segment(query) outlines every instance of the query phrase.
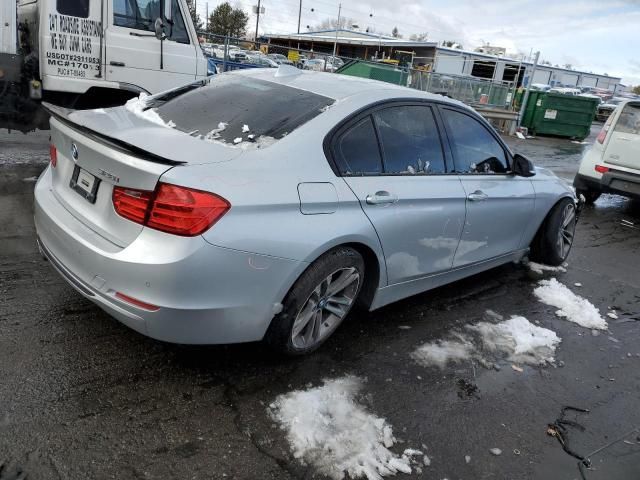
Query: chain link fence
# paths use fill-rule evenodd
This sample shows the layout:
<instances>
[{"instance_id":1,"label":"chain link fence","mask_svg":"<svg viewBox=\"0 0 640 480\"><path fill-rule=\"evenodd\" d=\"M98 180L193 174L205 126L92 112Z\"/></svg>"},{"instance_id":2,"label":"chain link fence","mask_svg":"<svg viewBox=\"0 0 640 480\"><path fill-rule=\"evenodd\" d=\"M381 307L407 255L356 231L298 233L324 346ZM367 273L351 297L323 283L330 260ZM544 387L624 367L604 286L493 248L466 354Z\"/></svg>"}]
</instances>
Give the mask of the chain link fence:
<instances>
[{"instance_id":1,"label":"chain link fence","mask_svg":"<svg viewBox=\"0 0 640 480\"><path fill-rule=\"evenodd\" d=\"M240 69L253 68L275 68L283 64L290 65L302 69L350 75L379 80L428 92L445 95L467 104L503 108L511 108L516 86L514 82L499 82L467 76L460 76L431 72L434 58L424 57L413 57L411 64L402 65L398 62L388 58L378 61L334 55L332 44L318 44L316 49L309 50L262 41L253 41L203 32L199 32L202 48L209 61L210 74Z\"/></svg>"}]
</instances>

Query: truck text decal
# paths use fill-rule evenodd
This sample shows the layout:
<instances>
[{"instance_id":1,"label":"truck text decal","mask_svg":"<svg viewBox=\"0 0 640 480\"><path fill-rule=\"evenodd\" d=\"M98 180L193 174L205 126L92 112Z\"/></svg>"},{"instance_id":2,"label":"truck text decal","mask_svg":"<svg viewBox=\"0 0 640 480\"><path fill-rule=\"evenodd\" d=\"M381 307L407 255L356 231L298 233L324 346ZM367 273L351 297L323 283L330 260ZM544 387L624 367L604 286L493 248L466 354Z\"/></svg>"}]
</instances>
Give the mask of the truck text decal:
<instances>
[{"instance_id":1,"label":"truck text decal","mask_svg":"<svg viewBox=\"0 0 640 480\"><path fill-rule=\"evenodd\" d=\"M56 68L55 75L83 78L88 77L90 72L96 73L99 69L100 61L100 54L98 44L95 40L99 40L102 35L102 22L94 19L73 17L54 13L49 15L49 32L50 36L48 48L46 53L47 65Z\"/></svg>"}]
</instances>

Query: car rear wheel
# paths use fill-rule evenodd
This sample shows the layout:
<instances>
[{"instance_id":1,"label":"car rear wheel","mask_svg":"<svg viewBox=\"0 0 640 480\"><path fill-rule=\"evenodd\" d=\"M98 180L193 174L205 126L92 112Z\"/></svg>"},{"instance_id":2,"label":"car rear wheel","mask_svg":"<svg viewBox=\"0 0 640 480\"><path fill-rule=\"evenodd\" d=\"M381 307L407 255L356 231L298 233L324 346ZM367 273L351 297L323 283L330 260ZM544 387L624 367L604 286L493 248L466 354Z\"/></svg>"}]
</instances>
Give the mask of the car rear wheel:
<instances>
[{"instance_id":1,"label":"car rear wheel","mask_svg":"<svg viewBox=\"0 0 640 480\"><path fill-rule=\"evenodd\" d=\"M585 199L586 204L592 205L600 197L601 193L593 190L586 189L586 190L579 189L575 191L578 196L583 195Z\"/></svg>"},{"instance_id":2,"label":"car rear wheel","mask_svg":"<svg viewBox=\"0 0 640 480\"><path fill-rule=\"evenodd\" d=\"M283 311L275 316L265 336L266 343L279 352L289 355L302 355L314 351L335 331L354 305L364 280L364 260L357 251L349 247L339 247L326 253L314 262L302 275L294 285L283 302Z\"/></svg>"},{"instance_id":3,"label":"car rear wheel","mask_svg":"<svg viewBox=\"0 0 640 480\"><path fill-rule=\"evenodd\" d=\"M556 204L550 212L540 228L531 245L531 259L537 262L555 266L562 264L567 258L573 243L577 219L577 213L576 206L573 200L566 198Z\"/></svg>"}]
</instances>

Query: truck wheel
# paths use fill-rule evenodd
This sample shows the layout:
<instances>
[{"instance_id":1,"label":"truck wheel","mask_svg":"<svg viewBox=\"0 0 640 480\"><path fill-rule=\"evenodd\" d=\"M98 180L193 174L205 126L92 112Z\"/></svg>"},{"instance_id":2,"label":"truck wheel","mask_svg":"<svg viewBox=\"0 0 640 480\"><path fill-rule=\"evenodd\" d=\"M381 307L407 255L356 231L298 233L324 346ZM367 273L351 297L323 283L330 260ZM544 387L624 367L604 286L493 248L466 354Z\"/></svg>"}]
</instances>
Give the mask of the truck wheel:
<instances>
[{"instance_id":1,"label":"truck wheel","mask_svg":"<svg viewBox=\"0 0 640 480\"><path fill-rule=\"evenodd\" d=\"M601 192L596 191L588 189L577 189L576 191L576 195L578 196L583 195L587 204L591 205L595 203L596 200L600 197L601 193Z\"/></svg>"},{"instance_id":2,"label":"truck wheel","mask_svg":"<svg viewBox=\"0 0 640 480\"><path fill-rule=\"evenodd\" d=\"M274 317L265 336L265 342L276 351L292 356L303 355L316 350L337 328L355 303L363 283L365 270L363 257L355 250L349 247L338 247L326 253L319 258L301 275L285 298L282 312Z\"/></svg>"},{"instance_id":3,"label":"truck wheel","mask_svg":"<svg viewBox=\"0 0 640 480\"><path fill-rule=\"evenodd\" d=\"M530 257L533 261L549 265L556 266L560 265L565 261L568 256L573 243L577 219L577 213L575 204L573 200L566 198L558 202L551 210L536 235L530 247Z\"/></svg>"}]
</instances>

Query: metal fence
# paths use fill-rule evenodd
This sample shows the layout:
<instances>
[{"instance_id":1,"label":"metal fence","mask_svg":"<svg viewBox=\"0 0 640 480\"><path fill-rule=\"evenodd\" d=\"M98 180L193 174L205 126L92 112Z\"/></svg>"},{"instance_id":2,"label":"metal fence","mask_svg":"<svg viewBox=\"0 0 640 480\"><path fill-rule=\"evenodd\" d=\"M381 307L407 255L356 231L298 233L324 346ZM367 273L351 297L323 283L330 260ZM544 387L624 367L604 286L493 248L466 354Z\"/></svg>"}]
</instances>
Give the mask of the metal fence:
<instances>
[{"instance_id":1,"label":"metal fence","mask_svg":"<svg viewBox=\"0 0 640 480\"><path fill-rule=\"evenodd\" d=\"M511 109L516 87L514 82L498 82L490 80L432 72L433 59L425 57L415 57L412 65L403 67L389 62L383 63L364 59L333 55L333 50L330 45L319 45L317 50L306 50L294 47L274 44L267 41L254 41L200 32L201 46L209 59L210 74L220 73L225 71L248 68L275 67L284 63L304 69L329 72L340 70L347 74L377 79L427 92L445 95L471 105L482 105ZM365 68L357 68L357 73L349 71L349 66L356 62Z\"/></svg>"}]
</instances>

